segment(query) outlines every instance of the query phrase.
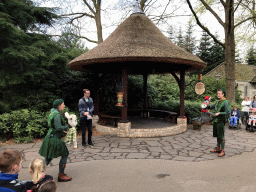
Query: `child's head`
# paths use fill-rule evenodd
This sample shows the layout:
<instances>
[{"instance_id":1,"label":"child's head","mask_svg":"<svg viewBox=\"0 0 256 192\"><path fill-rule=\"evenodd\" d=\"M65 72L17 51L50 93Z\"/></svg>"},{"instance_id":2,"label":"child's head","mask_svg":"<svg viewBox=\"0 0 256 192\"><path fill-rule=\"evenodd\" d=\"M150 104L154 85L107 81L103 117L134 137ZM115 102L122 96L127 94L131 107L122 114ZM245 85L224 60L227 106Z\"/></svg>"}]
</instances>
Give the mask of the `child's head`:
<instances>
[{"instance_id":1,"label":"child's head","mask_svg":"<svg viewBox=\"0 0 256 192\"><path fill-rule=\"evenodd\" d=\"M235 109L233 110L237 110L237 106L232 107Z\"/></svg>"},{"instance_id":2,"label":"child's head","mask_svg":"<svg viewBox=\"0 0 256 192\"><path fill-rule=\"evenodd\" d=\"M22 153L20 151L16 150L4 150L0 155L0 171L3 173L16 174L21 170L22 166Z\"/></svg>"},{"instance_id":3,"label":"child's head","mask_svg":"<svg viewBox=\"0 0 256 192\"><path fill-rule=\"evenodd\" d=\"M47 180L43 182L39 185L33 187L31 191L34 192L55 192L57 188L56 183L54 181L50 180Z\"/></svg>"},{"instance_id":4,"label":"child's head","mask_svg":"<svg viewBox=\"0 0 256 192\"><path fill-rule=\"evenodd\" d=\"M44 174L46 167L46 165L44 161L40 159L35 159L35 161L34 159L30 165L29 172L29 173L33 175L33 180L32 178L33 183L36 183L41 180Z\"/></svg>"}]
</instances>

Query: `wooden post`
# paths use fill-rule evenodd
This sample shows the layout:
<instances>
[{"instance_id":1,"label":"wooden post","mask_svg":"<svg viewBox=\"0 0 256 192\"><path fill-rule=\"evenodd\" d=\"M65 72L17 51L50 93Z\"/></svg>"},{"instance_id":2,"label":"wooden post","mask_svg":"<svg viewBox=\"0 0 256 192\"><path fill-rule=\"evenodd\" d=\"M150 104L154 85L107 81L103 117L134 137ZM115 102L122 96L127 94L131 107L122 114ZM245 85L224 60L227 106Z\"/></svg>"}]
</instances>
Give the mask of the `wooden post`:
<instances>
[{"instance_id":1,"label":"wooden post","mask_svg":"<svg viewBox=\"0 0 256 192\"><path fill-rule=\"evenodd\" d=\"M96 90L97 92L95 93L94 104L94 114L98 114L100 111L100 105L99 107L100 99L99 95L100 87L100 82L99 73L96 73L94 79L96 83L95 82Z\"/></svg>"},{"instance_id":2,"label":"wooden post","mask_svg":"<svg viewBox=\"0 0 256 192\"><path fill-rule=\"evenodd\" d=\"M181 117L185 116L185 69L181 69L180 72L180 115Z\"/></svg>"},{"instance_id":3,"label":"wooden post","mask_svg":"<svg viewBox=\"0 0 256 192\"><path fill-rule=\"evenodd\" d=\"M144 98L143 109L144 117L146 113L146 117L148 117L147 114L146 110L148 109L147 93L148 91L147 83L148 79L148 75L149 74L145 73L143 75L143 94Z\"/></svg>"},{"instance_id":4,"label":"wooden post","mask_svg":"<svg viewBox=\"0 0 256 192\"><path fill-rule=\"evenodd\" d=\"M124 68L122 70L122 92L124 93L123 102L124 106L122 107L121 108L121 122L123 123L127 123L128 121L127 115L128 107L128 102L127 98L128 92L128 75L127 70L128 69Z\"/></svg>"}]
</instances>

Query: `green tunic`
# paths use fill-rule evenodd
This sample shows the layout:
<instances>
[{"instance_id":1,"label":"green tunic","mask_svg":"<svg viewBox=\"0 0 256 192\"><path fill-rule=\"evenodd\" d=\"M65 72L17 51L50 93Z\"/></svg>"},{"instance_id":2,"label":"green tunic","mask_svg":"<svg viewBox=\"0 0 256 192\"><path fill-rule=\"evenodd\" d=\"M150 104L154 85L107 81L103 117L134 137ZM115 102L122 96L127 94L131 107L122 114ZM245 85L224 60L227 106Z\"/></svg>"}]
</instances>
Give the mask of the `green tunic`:
<instances>
[{"instance_id":1,"label":"green tunic","mask_svg":"<svg viewBox=\"0 0 256 192\"><path fill-rule=\"evenodd\" d=\"M221 100L210 106L210 109L214 109L214 113L216 113L220 112L219 116L214 117L213 121L213 137L222 138L226 137L225 136L225 125L228 119L231 112L230 109L229 105L229 101L227 100Z\"/></svg>"},{"instance_id":2,"label":"green tunic","mask_svg":"<svg viewBox=\"0 0 256 192\"><path fill-rule=\"evenodd\" d=\"M63 131L65 131L68 129L68 125L65 125L65 123L63 117L62 117L57 109L53 108L51 111L51 113L48 118L48 125L50 128L42 143L41 147L39 151L39 154L47 159L51 159L56 158L60 156L65 156L69 155L69 152L64 141L60 140L64 135Z\"/></svg>"}]
</instances>

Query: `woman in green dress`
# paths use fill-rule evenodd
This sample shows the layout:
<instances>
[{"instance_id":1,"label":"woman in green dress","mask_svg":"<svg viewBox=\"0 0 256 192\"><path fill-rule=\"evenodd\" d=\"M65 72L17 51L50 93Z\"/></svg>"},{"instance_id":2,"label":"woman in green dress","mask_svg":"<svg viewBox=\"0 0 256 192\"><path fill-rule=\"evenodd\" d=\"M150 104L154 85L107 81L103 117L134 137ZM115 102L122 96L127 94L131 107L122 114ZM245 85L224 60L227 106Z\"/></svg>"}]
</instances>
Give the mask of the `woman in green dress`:
<instances>
[{"instance_id":1,"label":"woman in green dress","mask_svg":"<svg viewBox=\"0 0 256 192\"><path fill-rule=\"evenodd\" d=\"M213 122L213 137L217 137L217 147L214 149L209 152L215 153L219 153L217 157L221 157L225 155L224 146L225 148L225 125L229 117L231 112L230 109L229 102L225 97L226 91L223 89L221 89L217 91L217 96L219 100L214 104L210 106L210 109L214 109L215 116L212 122Z\"/></svg>"},{"instance_id":2,"label":"woman in green dress","mask_svg":"<svg viewBox=\"0 0 256 192\"><path fill-rule=\"evenodd\" d=\"M58 180L60 182L69 181L73 178L71 177L66 175L64 172L66 165L69 153L69 152L64 141L60 139L65 135L65 131L67 131L69 125L65 125L64 119L61 113L64 109L65 107L64 100L60 99L58 99L53 102L53 107L50 114L48 118L48 125L50 128L42 143L41 147L39 151L39 154L45 158L46 165L47 165L51 162L53 158L61 157L59 165L59 169Z\"/></svg>"}]
</instances>

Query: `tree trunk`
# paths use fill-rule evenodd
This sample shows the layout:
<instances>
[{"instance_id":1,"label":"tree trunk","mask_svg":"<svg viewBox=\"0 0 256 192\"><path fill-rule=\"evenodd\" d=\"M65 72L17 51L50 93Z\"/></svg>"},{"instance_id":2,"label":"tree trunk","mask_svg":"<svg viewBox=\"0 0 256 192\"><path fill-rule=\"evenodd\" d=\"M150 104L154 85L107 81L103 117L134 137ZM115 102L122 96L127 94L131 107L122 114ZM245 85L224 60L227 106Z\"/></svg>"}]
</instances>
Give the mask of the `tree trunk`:
<instances>
[{"instance_id":1,"label":"tree trunk","mask_svg":"<svg viewBox=\"0 0 256 192\"><path fill-rule=\"evenodd\" d=\"M97 33L98 43L99 44L103 42L102 30L101 15L101 1L97 2L97 7L95 7L96 9L95 20L97 29Z\"/></svg>"},{"instance_id":2,"label":"tree trunk","mask_svg":"<svg viewBox=\"0 0 256 192\"><path fill-rule=\"evenodd\" d=\"M227 92L226 98L231 102L235 102L235 54L235 46L234 27L234 0L227 0L227 6L225 12L225 66L226 86L226 94Z\"/></svg>"}]
</instances>

